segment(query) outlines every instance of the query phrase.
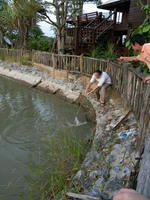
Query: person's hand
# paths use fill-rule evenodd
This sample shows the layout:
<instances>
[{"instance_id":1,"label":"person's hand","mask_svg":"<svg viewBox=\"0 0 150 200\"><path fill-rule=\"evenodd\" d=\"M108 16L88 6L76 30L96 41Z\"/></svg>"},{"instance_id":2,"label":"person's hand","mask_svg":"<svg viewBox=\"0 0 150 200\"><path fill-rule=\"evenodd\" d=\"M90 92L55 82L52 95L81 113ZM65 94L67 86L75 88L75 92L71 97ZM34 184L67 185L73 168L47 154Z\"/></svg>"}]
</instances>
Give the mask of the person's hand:
<instances>
[{"instance_id":1,"label":"person's hand","mask_svg":"<svg viewBox=\"0 0 150 200\"><path fill-rule=\"evenodd\" d=\"M86 97L88 93L88 92L86 89L85 94Z\"/></svg>"},{"instance_id":2,"label":"person's hand","mask_svg":"<svg viewBox=\"0 0 150 200\"><path fill-rule=\"evenodd\" d=\"M150 80L150 76L148 76L142 81L145 83L149 80Z\"/></svg>"},{"instance_id":3,"label":"person's hand","mask_svg":"<svg viewBox=\"0 0 150 200\"><path fill-rule=\"evenodd\" d=\"M87 95L88 96L91 94L88 92Z\"/></svg>"},{"instance_id":4,"label":"person's hand","mask_svg":"<svg viewBox=\"0 0 150 200\"><path fill-rule=\"evenodd\" d=\"M116 194L113 198L113 200L148 200L142 196L134 190L130 189L121 189L118 194Z\"/></svg>"},{"instance_id":5,"label":"person's hand","mask_svg":"<svg viewBox=\"0 0 150 200\"><path fill-rule=\"evenodd\" d=\"M119 61L123 61L124 59L124 57L121 57L117 60Z\"/></svg>"}]
</instances>

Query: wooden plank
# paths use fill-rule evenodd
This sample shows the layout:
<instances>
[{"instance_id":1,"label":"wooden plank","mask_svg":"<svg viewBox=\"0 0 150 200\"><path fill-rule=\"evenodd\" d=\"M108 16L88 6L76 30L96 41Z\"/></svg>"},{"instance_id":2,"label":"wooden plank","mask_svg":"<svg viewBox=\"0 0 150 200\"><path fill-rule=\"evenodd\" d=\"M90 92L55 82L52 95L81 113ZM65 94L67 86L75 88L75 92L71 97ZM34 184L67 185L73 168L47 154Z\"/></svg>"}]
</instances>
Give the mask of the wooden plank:
<instances>
[{"instance_id":1,"label":"wooden plank","mask_svg":"<svg viewBox=\"0 0 150 200\"><path fill-rule=\"evenodd\" d=\"M94 197L87 195L78 194L69 192L68 193L67 191L66 196L70 197L74 199L87 200L103 200L99 197Z\"/></svg>"},{"instance_id":2,"label":"wooden plank","mask_svg":"<svg viewBox=\"0 0 150 200\"><path fill-rule=\"evenodd\" d=\"M121 121L112 129L114 131L118 129L122 123L124 123L132 112L132 108Z\"/></svg>"},{"instance_id":3,"label":"wooden plank","mask_svg":"<svg viewBox=\"0 0 150 200\"><path fill-rule=\"evenodd\" d=\"M149 125L148 136L146 140L146 143L144 152L142 161L138 177L137 188L137 192L138 192L145 197L145 198L150 199L150 123Z\"/></svg>"},{"instance_id":4,"label":"wooden plank","mask_svg":"<svg viewBox=\"0 0 150 200\"><path fill-rule=\"evenodd\" d=\"M145 86L143 98L143 100L141 104L140 117L139 123L140 127L139 128L139 132L137 146L137 151L141 153L142 153L144 146L146 137L147 137L149 121L150 121L150 114L149 116L150 108L150 83L146 85Z\"/></svg>"}]
</instances>

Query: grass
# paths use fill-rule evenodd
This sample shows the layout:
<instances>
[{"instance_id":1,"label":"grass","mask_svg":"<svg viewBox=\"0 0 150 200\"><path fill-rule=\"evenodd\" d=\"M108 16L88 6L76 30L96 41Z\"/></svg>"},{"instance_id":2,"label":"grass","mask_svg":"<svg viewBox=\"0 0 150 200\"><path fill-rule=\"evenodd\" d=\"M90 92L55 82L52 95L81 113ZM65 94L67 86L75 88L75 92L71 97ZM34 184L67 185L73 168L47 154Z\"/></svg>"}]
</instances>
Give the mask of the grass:
<instances>
[{"instance_id":1,"label":"grass","mask_svg":"<svg viewBox=\"0 0 150 200\"><path fill-rule=\"evenodd\" d=\"M22 65L26 65L30 66L32 64L29 62L29 58L30 58L28 54L24 54L22 58L18 60L16 59L15 59L9 55L4 53L3 53L1 54L0 55L0 60L8 62L16 62L21 64Z\"/></svg>"},{"instance_id":2,"label":"grass","mask_svg":"<svg viewBox=\"0 0 150 200\"><path fill-rule=\"evenodd\" d=\"M57 198L55 197L63 196L63 199L66 199L65 194L66 188L73 184L73 178L77 171L81 168L81 164L84 157L87 151L88 145L84 148L83 141L82 141L78 138L75 136L70 136L70 134L69 133L59 132L57 139L52 137L50 142L46 141L47 155L43 156L47 158L46 161L42 161L43 164L37 165L29 165L31 173L32 178L28 177L29 186L30 190L29 200L32 200L35 195L38 195L38 199L43 200L48 199L46 200L51 200ZM50 166L48 163L52 163L54 164ZM43 163L47 163L46 165Z\"/></svg>"}]
</instances>

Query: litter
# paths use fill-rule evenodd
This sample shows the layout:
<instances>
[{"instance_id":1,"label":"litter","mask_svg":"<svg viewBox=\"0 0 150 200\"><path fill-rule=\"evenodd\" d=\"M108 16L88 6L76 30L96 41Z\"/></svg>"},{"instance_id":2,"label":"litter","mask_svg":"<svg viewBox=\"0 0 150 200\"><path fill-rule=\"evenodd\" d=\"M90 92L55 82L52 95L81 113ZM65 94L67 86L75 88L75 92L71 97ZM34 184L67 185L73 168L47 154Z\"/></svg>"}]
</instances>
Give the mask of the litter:
<instances>
[{"instance_id":1,"label":"litter","mask_svg":"<svg viewBox=\"0 0 150 200\"><path fill-rule=\"evenodd\" d=\"M127 131L129 132L121 133L121 134L119 138L122 139L126 140L129 136L130 135L132 134L132 131Z\"/></svg>"}]
</instances>

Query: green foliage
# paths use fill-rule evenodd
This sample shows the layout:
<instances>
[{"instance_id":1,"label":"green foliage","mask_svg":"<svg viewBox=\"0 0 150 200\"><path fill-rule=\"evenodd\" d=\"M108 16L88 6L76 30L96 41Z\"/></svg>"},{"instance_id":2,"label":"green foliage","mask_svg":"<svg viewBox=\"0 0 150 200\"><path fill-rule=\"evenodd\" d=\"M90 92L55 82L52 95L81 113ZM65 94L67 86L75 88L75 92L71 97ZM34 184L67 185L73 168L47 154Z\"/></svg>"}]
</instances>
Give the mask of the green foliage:
<instances>
[{"instance_id":1,"label":"green foliage","mask_svg":"<svg viewBox=\"0 0 150 200\"><path fill-rule=\"evenodd\" d=\"M30 55L26 53L27 54L24 54L22 58L27 61L30 59Z\"/></svg>"},{"instance_id":2,"label":"green foliage","mask_svg":"<svg viewBox=\"0 0 150 200\"><path fill-rule=\"evenodd\" d=\"M148 42L150 41L150 23L149 18L146 18L143 23L144 24L142 24L136 29L132 30L131 36L132 36L138 33L138 34L142 34L144 37L147 43Z\"/></svg>"},{"instance_id":3,"label":"green foliage","mask_svg":"<svg viewBox=\"0 0 150 200\"><path fill-rule=\"evenodd\" d=\"M102 5L102 1L100 0L99 0L97 4L97 6L98 6Z\"/></svg>"},{"instance_id":4,"label":"green foliage","mask_svg":"<svg viewBox=\"0 0 150 200\"><path fill-rule=\"evenodd\" d=\"M29 49L32 50L32 49L37 50L51 52L53 46L54 40L54 38L49 38L51 37L44 36L44 34L40 28L41 27L36 26L34 27L33 27L30 33L29 42Z\"/></svg>"},{"instance_id":5,"label":"green foliage","mask_svg":"<svg viewBox=\"0 0 150 200\"><path fill-rule=\"evenodd\" d=\"M30 37L36 38L41 37L45 36L44 35L44 34L39 26L37 26L37 25L33 27L30 32Z\"/></svg>"},{"instance_id":6,"label":"green foliage","mask_svg":"<svg viewBox=\"0 0 150 200\"><path fill-rule=\"evenodd\" d=\"M106 48L102 49L100 52L101 57L108 58L115 58L115 54L114 51L115 53L115 48L114 44L112 44L111 45L110 40L107 44Z\"/></svg>"},{"instance_id":7,"label":"green foliage","mask_svg":"<svg viewBox=\"0 0 150 200\"><path fill-rule=\"evenodd\" d=\"M91 50L90 53L86 54L90 57L93 58L97 58L98 57L97 50L96 48L95 48Z\"/></svg>"},{"instance_id":8,"label":"green foliage","mask_svg":"<svg viewBox=\"0 0 150 200\"><path fill-rule=\"evenodd\" d=\"M99 47L92 49L90 53L86 54L88 56L94 58L110 58L115 59L116 57L115 52L115 48L114 44L111 44L110 41L108 41L106 46L102 45L99 46Z\"/></svg>"},{"instance_id":9,"label":"green foliage","mask_svg":"<svg viewBox=\"0 0 150 200\"><path fill-rule=\"evenodd\" d=\"M6 59L6 58L5 54L0 54L0 60L5 61Z\"/></svg>"},{"instance_id":10,"label":"green foliage","mask_svg":"<svg viewBox=\"0 0 150 200\"><path fill-rule=\"evenodd\" d=\"M50 38L45 36L41 37L39 36L36 38L33 37L29 39L29 49L32 50L32 49L37 50L51 52L54 40L54 38Z\"/></svg>"},{"instance_id":11,"label":"green foliage","mask_svg":"<svg viewBox=\"0 0 150 200\"><path fill-rule=\"evenodd\" d=\"M17 48L27 48L28 46L28 39L30 31L32 28L40 18L40 16L38 13L38 11L41 5L40 4L41 1L39 0L29 0L31 1L25 0L3 0L2 7L2 9L0 13L0 27L1 33L4 35L2 36L7 35L12 42L14 47Z\"/></svg>"}]
</instances>

